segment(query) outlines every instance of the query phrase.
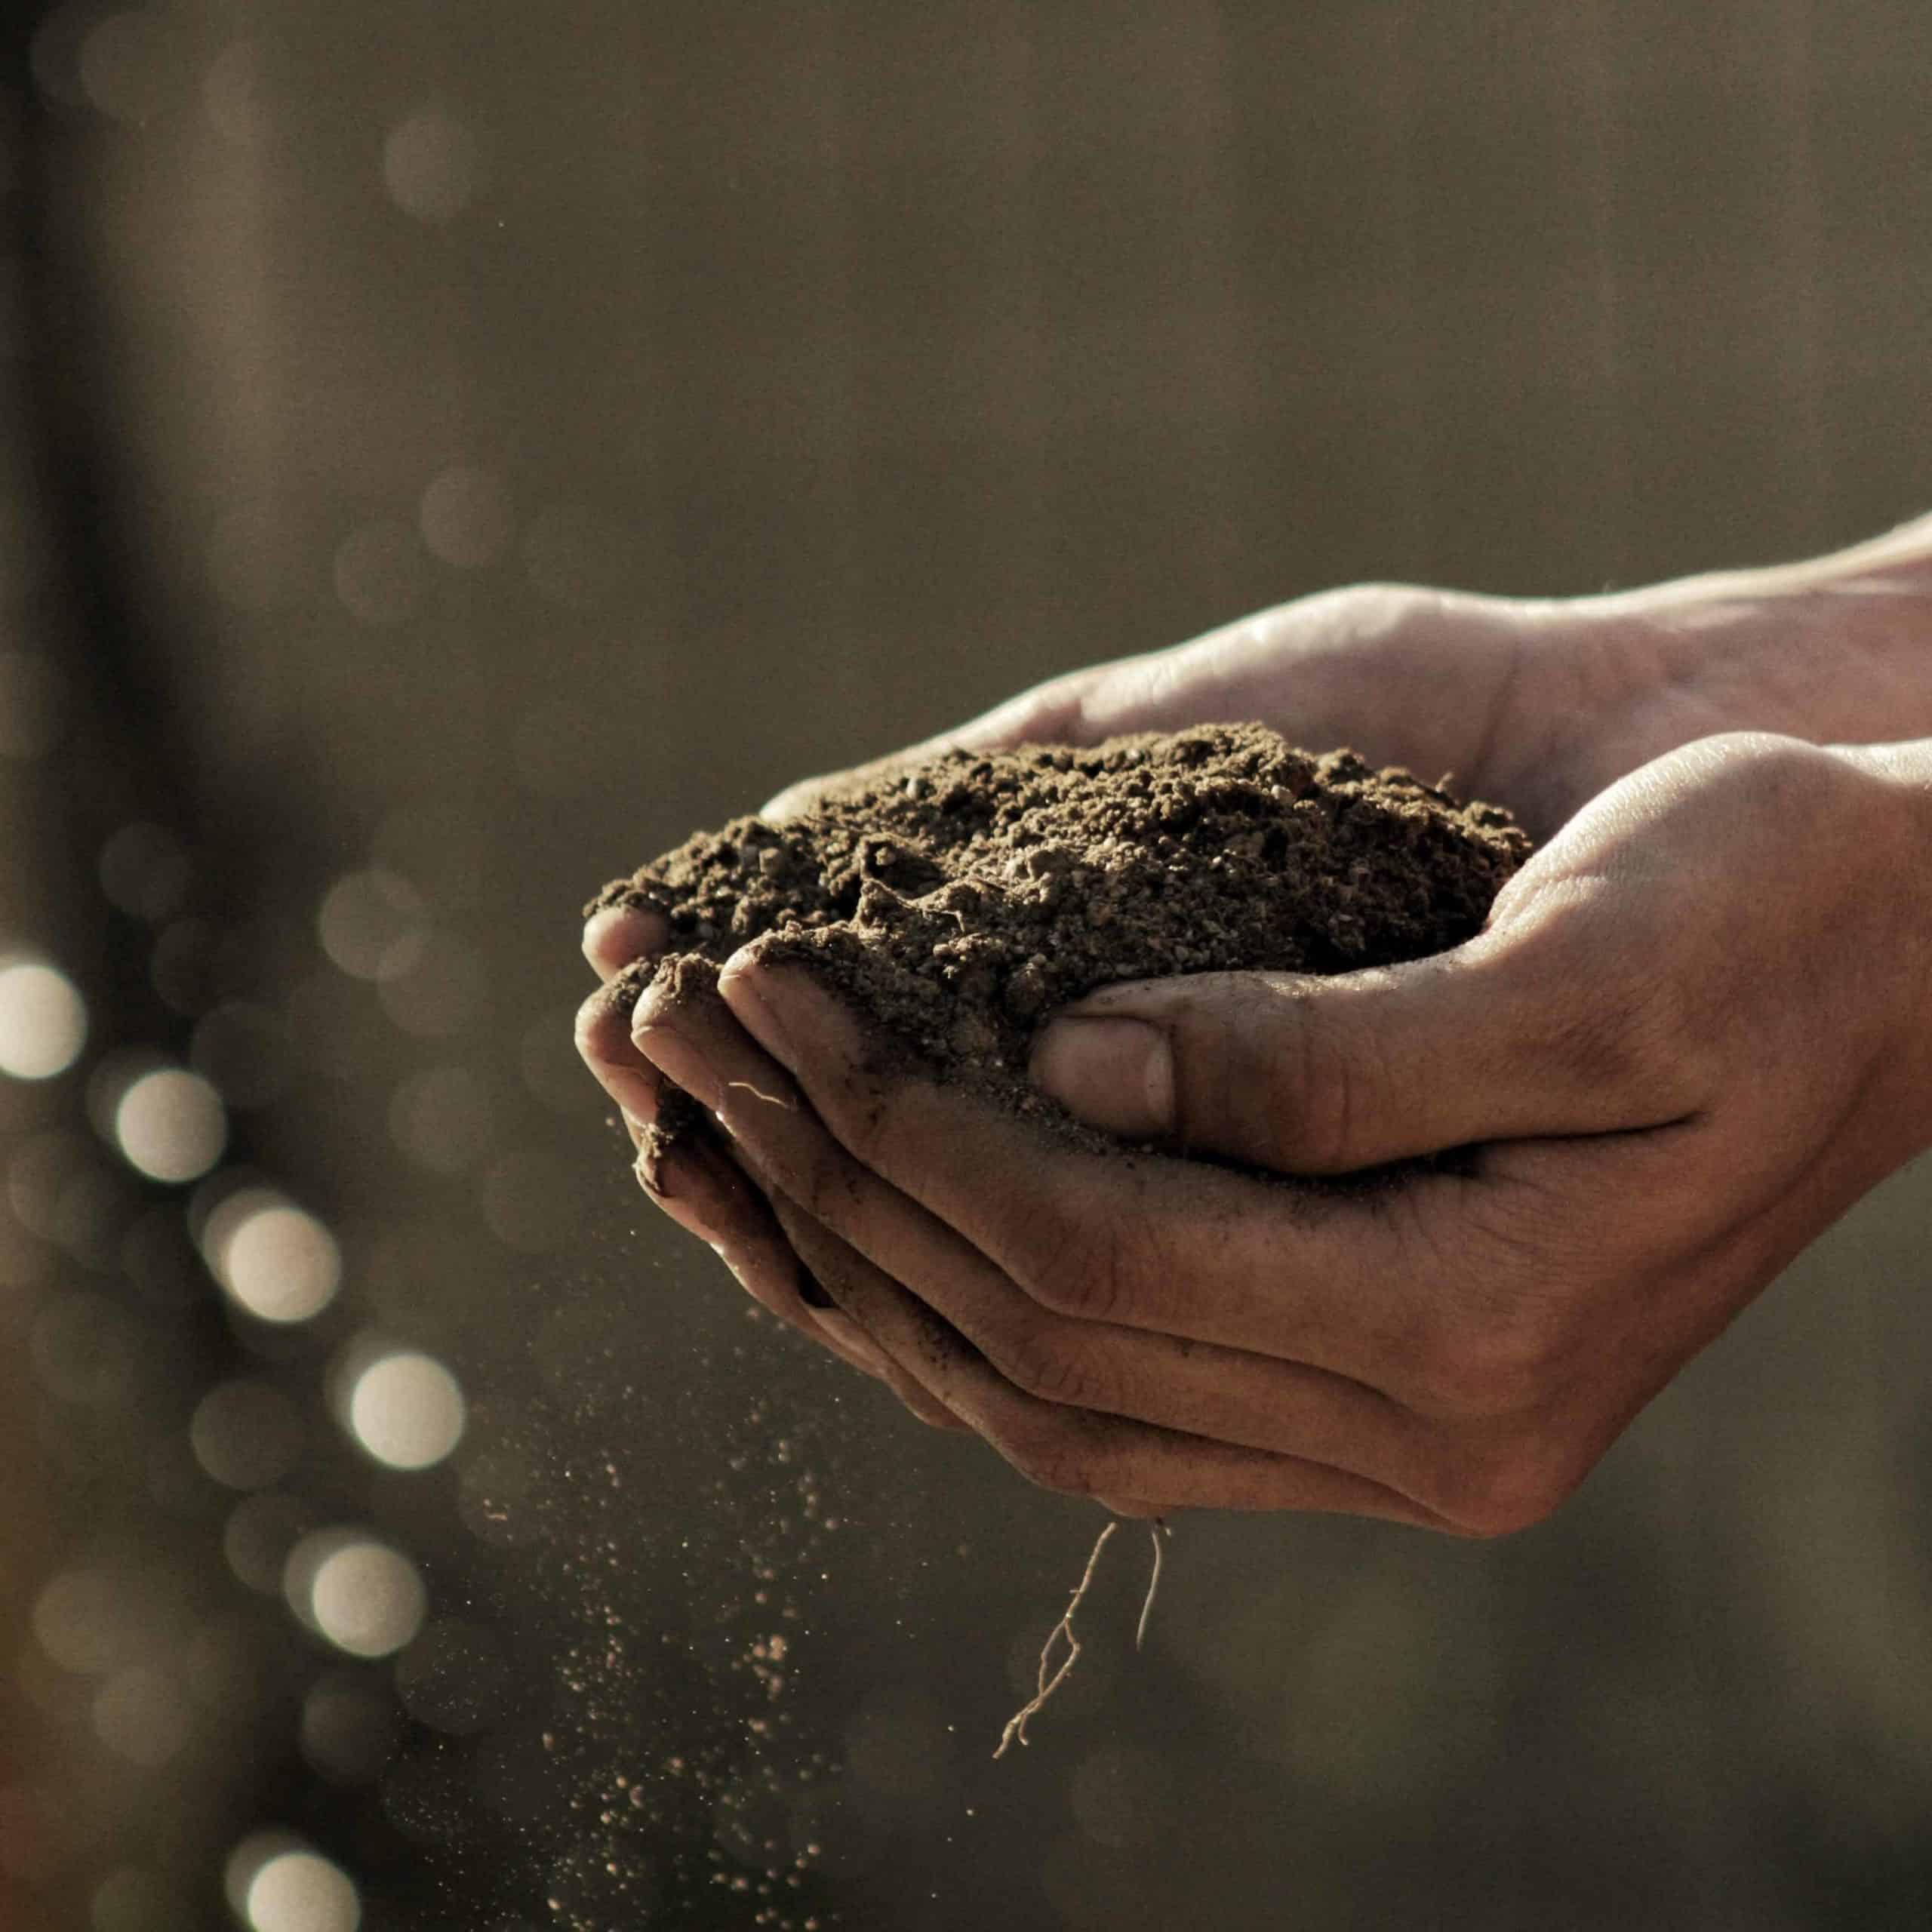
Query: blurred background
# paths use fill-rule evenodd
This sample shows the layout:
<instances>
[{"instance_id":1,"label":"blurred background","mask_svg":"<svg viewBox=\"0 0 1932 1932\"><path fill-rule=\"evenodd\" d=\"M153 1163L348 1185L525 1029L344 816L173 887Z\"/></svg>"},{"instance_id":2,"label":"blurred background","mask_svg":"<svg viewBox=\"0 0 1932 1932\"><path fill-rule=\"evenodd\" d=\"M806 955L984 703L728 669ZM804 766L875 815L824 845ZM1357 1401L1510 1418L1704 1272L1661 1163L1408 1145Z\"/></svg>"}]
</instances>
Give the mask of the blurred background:
<instances>
[{"instance_id":1,"label":"blurred background","mask_svg":"<svg viewBox=\"0 0 1932 1932\"><path fill-rule=\"evenodd\" d=\"M1140 1655L1145 1541L1117 1537L1081 1611L1081 1663L1020 1751L989 1761L1100 1524L768 1321L635 1192L624 1142L571 1052L580 905L600 884L795 778L925 734L1057 669L1173 641L1291 595L1364 577L1555 595L1810 554L1881 531L1932 503L1932 11L1920 0L1326 0L780 4L68 0L7 26L0 107L0 1921L12 1932L546 1932L552 1927L1907 1927L1932 1917L1932 1361L1923 1164L1873 1196L1663 1398L1549 1526L1487 1546L1320 1518L1183 1515Z\"/></svg>"}]
</instances>

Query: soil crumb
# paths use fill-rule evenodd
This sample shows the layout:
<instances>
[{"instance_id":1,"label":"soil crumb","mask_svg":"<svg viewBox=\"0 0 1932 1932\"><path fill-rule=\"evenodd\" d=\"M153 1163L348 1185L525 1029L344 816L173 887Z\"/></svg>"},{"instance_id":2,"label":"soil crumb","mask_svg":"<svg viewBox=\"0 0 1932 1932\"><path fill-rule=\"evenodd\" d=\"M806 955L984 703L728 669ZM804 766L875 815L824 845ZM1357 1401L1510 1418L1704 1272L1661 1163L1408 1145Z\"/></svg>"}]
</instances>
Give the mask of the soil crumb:
<instances>
[{"instance_id":1,"label":"soil crumb","mask_svg":"<svg viewBox=\"0 0 1932 1932\"><path fill-rule=\"evenodd\" d=\"M980 1089L1066 1138L1092 1147L1121 1146L1075 1121L1025 1078L1032 1033L1056 1008L1114 981L1238 969L1334 974L1439 952L1476 934L1497 893L1530 854L1530 840L1503 809L1459 800L1398 768L1376 771L1350 750L1311 755L1257 724L1119 737L1085 749L1036 745L985 755L960 751L829 790L809 812L779 823L746 816L687 841L598 894L586 912L617 904L656 911L669 924L672 948L658 963L630 968L635 992L656 979L690 999L714 996L718 966L746 943L768 936L767 956L802 962L943 1078ZM654 1161L703 1117L692 1103L663 1109L643 1153Z\"/></svg>"}]
</instances>

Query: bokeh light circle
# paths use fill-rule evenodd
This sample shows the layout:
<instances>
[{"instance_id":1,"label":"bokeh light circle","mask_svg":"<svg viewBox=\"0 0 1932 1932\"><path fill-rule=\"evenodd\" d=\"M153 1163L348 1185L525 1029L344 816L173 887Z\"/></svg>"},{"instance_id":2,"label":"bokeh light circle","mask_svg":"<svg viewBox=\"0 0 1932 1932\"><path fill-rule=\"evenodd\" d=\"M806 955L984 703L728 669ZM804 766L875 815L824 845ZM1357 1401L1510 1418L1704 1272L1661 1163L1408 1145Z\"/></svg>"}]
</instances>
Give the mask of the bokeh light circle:
<instances>
[{"instance_id":1,"label":"bokeh light circle","mask_svg":"<svg viewBox=\"0 0 1932 1932\"><path fill-rule=\"evenodd\" d=\"M0 964L0 1072L20 1080L46 1080L66 1071L78 1057L87 1037L87 1015L84 1001L72 983L54 968L38 961L16 959Z\"/></svg>"},{"instance_id":2,"label":"bokeh light circle","mask_svg":"<svg viewBox=\"0 0 1932 1932\"><path fill-rule=\"evenodd\" d=\"M289 1555L299 1541L313 1528L314 1516L306 1505L295 1497L272 1491L250 1495L230 1512L223 1530L223 1552L230 1569L244 1586L266 1596L281 1592Z\"/></svg>"},{"instance_id":3,"label":"bokeh light circle","mask_svg":"<svg viewBox=\"0 0 1932 1932\"><path fill-rule=\"evenodd\" d=\"M257 1490L272 1484L288 1472L301 1447L302 1430L299 1414L288 1397L264 1382L238 1377L218 1384L204 1396L192 1417L189 1435L195 1459L208 1475L227 1488Z\"/></svg>"},{"instance_id":4,"label":"bokeh light circle","mask_svg":"<svg viewBox=\"0 0 1932 1932\"><path fill-rule=\"evenodd\" d=\"M404 623L415 609L425 585L426 563L414 531L394 520L377 519L356 528L340 545L334 558L333 579L338 599L350 614L363 623L377 628L390 628Z\"/></svg>"},{"instance_id":5,"label":"bokeh light circle","mask_svg":"<svg viewBox=\"0 0 1932 1932\"><path fill-rule=\"evenodd\" d=\"M182 1687L173 1676L152 1666L137 1666L114 1674L98 1688L91 1706L92 1726L100 1741L118 1757L142 1769L155 1770L178 1755L189 1740L193 1716Z\"/></svg>"},{"instance_id":6,"label":"bokeh light circle","mask_svg":"<svg viewBox=\"0 0 1932 1932\"><path fill-rule=\"evenodd\" d=\"M434 1172L453 1176L473 1165L487 1151L494 1128L490 1091L472 1069L457 1063L423 1069L404 1080L392 1094L388 1112L389 1132L398 1148L411 1159Z\"/></svg>"},{"instance_id":7,"label":"bokeh light circle","mask_svg":"<svg viewBox=\"0 0 1932 1932\"><path fill-rule=\"evenodd\" d=\"M361 1447L375 1459L395 1469L424 1469L442 1460L455 1448L463 1432L466 1411L462 1392L454 1375L440 1362L420 1351L399 1350L380 1356L357 1374L349 1395L347 1411L349 1429Z\"/></svg>"},{"instance_id":8,"label":"bokeh light circle","mask_svg":"<svg viewBox=\"0 0 1932 1932\"><path fill-rule=\"evenodd\" d=\"M332 1782L343 1784L368 1783L380 1776L392 1758L403 1730L402 1714L392 1692L370 1672L347 1667L325 1675L311 1687L303 1702L298 1736L303 1755L311 1767Z\"/></svg>"},{"instance_id":9,"label":"bokeh light circle","mask_svg":"<svg viewBox=\"0 0 1932 1932\"><path fill-rule=\"evenodd\" d=\"M186 1932L197 1923L191 1906L158 1873L136 1866L122 1866L109 1871L94 1889L86 1921L88 1932Z\"/></svg>"},{"instance_id":10,"label":"bokeh light circle","mask_svg":"<svg viewBox=\"0 0 1932 1932\"><path fill-rule=\"evenodd\" d=\"M159 924L179 909L191 884L194 862L180 841L165 828L146 821L134 821L121 826L103 844L98 862L98 874L103 891L118 909L149 923Z\"/></svg>"},{"instance_id":11,"label":"bokeh light circle","mask_svg":"<svg viewBox=\"0 0 1932 1932\"><path fill-rule=\"evenodd\" d=\"M227 1137L226 1112L218 1094L205 1079L184 1069L164 1066L132 1081L121 1097L113 1115L113 1137L126 1160L140 1172L154 1180L175 1183L195 1180L211 1170L219 1159Z\"/></svg>"},{"instance_id":12,"label":"bokeh light circle","mask_svg":"<svg viewBox=\"0 0 1932 1932\"><path fill-rule=\"evenodd\" d=\"M427 911L420 895L408 880L384 868L375 867L343 875L328 890L318 912L318 935L324 951L337 969L357 979L379 981L401 976L417 964L429 940Z\"/></svg>"},{"instance_id":13,"label":"bokeh light circle","mask_svg":"<svg viewBox=\"0 0 1932 1932\"><path fill-rule=\"evenodd\" d=\"M251 37L229 42L211 60L201 83L202 103L211 123L226 139L243 147L261 140L272 126L272 110L264 75L262 42Z\"/></svg>"},{"instance_id":14,"label":"bokeh light circle","mask_svg":"<svg viewBox=\"0 0 1932 1932\"><path fill-rule=\"evenodd\" d=\"M84 1674L103 1674L138 1656L143 1647L142 1602L127 1586L125 1577L106 1567L87 1567L60 1572L44 1585L33 1604L30 1626L42 1651L64 1671Z\"/></svg>"},{"instance_id":15,"label":"bokeh light circle","mask_svg":"<svg viewBox=\"0 0 1932 1932\"><path fill-rule=\"evenodd\" d=\"M291 1607L307 1626L349 1656L367 1659L387 1656L408 1644L420 1629L427 1609L427 1591L414 1564L401 1552L364 1531L335 1528L305 1537L291 1552L285 1572L283 1590Z\"/></svg>"},{"instance_id":16,"label":"bokeh light circle","mask_svg":"<svg viewBox=\"0 0 1932 1932\"><path fill-rule=\"evenodd\" d=\"M473 569L490 563L504 551L512 531L512 513L507 489L494 472L474 466L458 464L444 469L426 487L420 504L419 520L423 540L432 554L453 568Z\"/></svg>"},{"instance_id":17,"label":"bokeh light circle","mask_svg":"<svg viewBox=\"0 0 1932 1932\"><path fill-rule=\"evenodd\" d=\"M468 205L477 183L478 155L475 137L463 124L438 109L427 107L411 115L390 130L385 140L383 158L383 181L398 208L420 220L439 222L451 219Z\"/></svg>"},{"instance_id":18,"label":"bokeh light circle","mask_svg":"<svg viewBox=\"0 0 1932 1932\"><path fill-rule=\"evenodd\" d=\"M78 51L78 69L82 88L90 104L111 118L133 127L144 125L159 109L166 78L159 17L156 10L131 8L107 14L88 31Z\"/></svg>"},{"instance_id":19,"label":"bokeh light circle","mask_svg":"<svg viewBox=\"0 0 1932 1932\"><path fill-rule=\"evenodd\" d=\"M353 1881L339 1866L288 1833L260 1833L238 1847L228 1861L226 1887L230 1905L251 1932L355 1932L361 1920L361 1901Z\"/></svg>"},{"instance_id":20,"label":"bokeh light circle","mask_svg":"<svg viewBox=\"0 0 1932 1932\"><path fill-rule=\"evenodd\" d=\"M247 1188L230 1196L210 1214L202 1237L204 1251L217 1278L236 1302L250 1314L263 1321L285 1324L312 1319L334 1300L340 1283L340 1252L331 1233L317 1219L270 1189Z\"/></svg>"}]
</instances>

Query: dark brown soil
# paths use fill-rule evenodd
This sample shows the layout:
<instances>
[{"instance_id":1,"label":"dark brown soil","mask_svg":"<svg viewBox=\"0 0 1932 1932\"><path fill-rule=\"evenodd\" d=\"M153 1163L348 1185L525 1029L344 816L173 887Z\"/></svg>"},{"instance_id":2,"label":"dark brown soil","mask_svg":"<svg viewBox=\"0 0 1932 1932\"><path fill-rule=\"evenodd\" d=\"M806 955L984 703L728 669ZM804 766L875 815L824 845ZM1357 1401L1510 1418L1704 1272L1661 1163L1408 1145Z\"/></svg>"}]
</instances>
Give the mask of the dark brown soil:
<instances>
[{"instance_id":1,"label":"dark brown soil","mask_svg":"<svg viewBox=\"0 0 1932 1932\"><path fill-rule=\"evenodd\" d=\"M807 814L777 825L749 816L703 833L599 894L586 911L617 903L655 909L669 920L674 949L654 971L685 998L714 998L717 966L749 940L771 933L773 953L801 961L881 1023L882 1040L1087 1146L1117 1146L1077 1123L1025 1081L1032 1032L1056 1007L1114 980L1242 968L1329 974L1414 958L1454 946L1479 931L1495 894L1529 854L1529 840L1500 808L1459 801L1398 769L1375 772L1349 751L1307 755L1257 724L1122 737L1085 750L1036 746L985 756L958 752L835 790ZM657 1156L694 1122L696 1106L666 1109L647 1155ZM635 991L654 974L632 968Z\"/></svg>"}]
</instances>

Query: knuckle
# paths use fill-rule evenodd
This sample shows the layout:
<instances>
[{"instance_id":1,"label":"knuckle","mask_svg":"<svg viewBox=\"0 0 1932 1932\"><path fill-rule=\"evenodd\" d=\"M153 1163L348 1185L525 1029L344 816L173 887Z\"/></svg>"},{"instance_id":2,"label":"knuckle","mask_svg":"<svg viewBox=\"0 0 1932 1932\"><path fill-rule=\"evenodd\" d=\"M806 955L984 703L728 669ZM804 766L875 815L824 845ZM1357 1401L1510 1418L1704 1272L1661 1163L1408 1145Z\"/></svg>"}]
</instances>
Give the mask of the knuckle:
<instances>
[{"instance_id":1,"label":"knuckle","mask_svg":"<svg viewBox=\"0 0 1932 1932\"><path fill-rule=\"evenodd\" d=\"M1701 753L1714 774L1754 801L1829 793L1838 768L1832 756L1810 742L1774 732L1747 730L1718 734L1705 741Z\"/></svg>"},{"instance_id":2,"label":"knuckle","mask_svg":"<svg viewBox=\"0 0 1932 1932\"><path fill-rule=\"evenodd\" d=\"M1468 1534L1485 1540L1516 1534L1547 1521L1577 1487L1581 1475L1550 1441L1526 1437L1491 1454L1463 1473L1437 1506Z\"/></svg>"},{"instance_id":3,"label":"knuckle","mask_svg":"<svg viewBox=\"0 0 1932 1932\"><path fill-rule=\"evenodd\" d=\"M1589 997L1547 1001L1526 1051L1564 1069L1582 1088L1641 1103L1647 1112L1690 1112L1709 1097L1722 1064L1724 1031L1707 981L1660 968L1672 953L1657 921L1681 916L1675 906L1632 904L1627 894L1548 888L1525 897L1511 912L1510 967L1540 985L1588 987Z\"/></svg>"},{"instance_id":4,"label":"knuckle","mask_svg":"<svg viewBox=\"0 0 1932 1932\"><path fill-rule=\"evenodd\" d=\"M1020 1473L1036 1485L1057 1493L1075 1496L1092 1496L1103 1484L1091 1448L1063 1425L1049 1417L1029 1422L1010 1434L1002 1451Z\"/></svg>"},{"instance_id":5,"label":"knuckle","mask_svg":"<svg viewBox=\"0 0 1932 1932\"><path fill-rule=\"evenodd\" d=\"M1640 964L1621 949L1606 963L1599 954L1597 971L1601 997L1567 1005L1556 1024L1550 1049L1580 1083L1592 1090L1641 1101L1646 1111L1688 1112L1709 1091L1716 1063L1717 1041L1679 976Z\"/></svg>"},{"instance_id":6,"label":"knuckle","mask_svg":"<svg viewBox=\"0 0 1932 1932\"><path fill-rule=\"evenodd\" d=\"M881 1153L898 1138L894 1128L892 1093L875 1069L862 1063L841 1066L818 1097L818 1106L826 1127L854 1158L869 1166L878 1167Z\"/></svg>"},{"instance_id":7,"label":"knuckle","mask_svg":"<svg viewBox=\"0 0 1932 1932\"><path fill-rule=\"evenodd\" d=\"M1072 1346L1050 1330L1035 1330L1025 1335L998 1358L997 1364L1019 1389L1037 1398L1056 1404L1084 1408L1104 1407L1091 1365L1081 1359Z\"/></svg>"},{"instance_id":8,"label":"knuckle","mask_svg":"<svg viewBox=\"0 0 1932 1932\"><path fill-rule=\"evenodd\" d=\"M1438 608L1437 595L1420 586L1373 580L1337 586L1308 595L1291 607L1300 623L1319 634L1330 630L1349 641L1357 645L1392 635L1409 625L1434 615Z\"/></svg>"},{"instance_id":9,"label":"knuckle","mask_svg":"<svg viewBox=\"0 0 1932 1932\"><path fill-rule=\"evenodd\" d=\"M1058 1225L1050 1235L1036 1244L1034 1263L1027 1271L1027 1283L1035 1300L1051 1312L1077 1319L1099 1321L1115 1319L1125 1299L1131 1265L1127 1243L1118 1226L1100 1220Z\"/></svg>"},{"instance_id":10,"label":"knuckle","mask_svg":"<svg viewBox=\"0 0 1932 1932\"><path fill-rule=\"evenodd\" d=\"M814 1221L835 1229L848 1223L856 1203L857 1189L854 1177L846 1163L829 1152L813 1151L804 1155L789 1172L780 1171L778 1176L782 1187Z\"/></svg>"},{"instance_id":11,"label":"knuckle","mask_svg":"<svg viewBox=\"0 0 1932 1932\"><path fill-rule=\"evenodd\" d=\"M1447 1414L1472 1417L1504 1416L1532 1408L1549 1390L1560 1358L1555 1324L1537 1303L1525 1300L1462 1323L1432 1346L1425 1377L1431 1399Z\"/></svg>"},{"instance_id":12,"label":"knuckle","mask_svg":"<svg viewBox=\"0 0 1932 1932\"><path fill-rule=\"evenodd\" d=\"M1356 1041L1354 1051L1346 1050L1338 1033L1318 1023L1312 1001L1298 999L1289 1005L1280 1076L1263 1084L1269 1097L1269 1135L1285 1165L1319 1173L1347 1168L1358 1134L1364 1084L1374 1079L1374 1070L1358 1057L1368 1042Z\"/></svg>"}]
</instances>

